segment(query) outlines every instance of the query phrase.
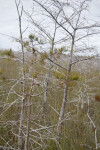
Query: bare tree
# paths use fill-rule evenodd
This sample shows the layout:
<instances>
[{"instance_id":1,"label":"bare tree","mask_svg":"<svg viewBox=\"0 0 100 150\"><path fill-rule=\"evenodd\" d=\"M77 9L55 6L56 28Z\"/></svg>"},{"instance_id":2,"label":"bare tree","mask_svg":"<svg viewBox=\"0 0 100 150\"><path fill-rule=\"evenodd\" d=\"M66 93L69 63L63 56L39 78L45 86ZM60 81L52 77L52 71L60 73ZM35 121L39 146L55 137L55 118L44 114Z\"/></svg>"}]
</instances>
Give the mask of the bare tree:
<instances>
[{"instance_id":1,"label":"bare tree","mask_svg":"<svg viewBox=\"0 0 100 150\"><path fill-rule=\"evenodd\" d=\"M70 1L69 3L58 1L52 1L52 5L56 8L61 12L61 17L60 15L59 20L57 20L54 14L55 13L52 9L52 7L50 8L45 4L38 2L40 1L34 0L34 2L35 2L47 13L49 17L53 19L62 30L66 33L67 37L69 37L71 45L65 45L68 47L70 56L70 60L68 66L67 71L65 84L64 93L61 109L59 117L58 126L58 136L61 132L61 127L63 123L64 116L66 107L66 103L68 98L68 92L69 88L70 76L72 68L72 65L76 63L75 59L78 59L76 58L74 53L79 49L83 49L84 45L85 45L86 49L90 50L89 49L89 48L87 45L87 44L81 44L85 42L86 43L85 39L89 38L88 37L99 33L99 30L94 30L100 26L100 25L94 22L91 22L91 21L87 23L87 21L85 17L84 16L84 11L85 13L88 9L88 3L90 2L89 0L77 1L78 2ZM71 14L68 14L67 9L69 9L72 11ZM81 30L81 35L80 33ZM80 61L79 59L78 61ZM65 41L66 43L66 40Z\"/></svg>"},{"instance_id":2,"label":"bare tree","mask_svg":"<svg viewBox=\"0 0 100 150\"><path fill-rule=\"evenodd\" d=\"M29 137L30 127L31 113L31 97L33 89L34 82L34 78L31 85L31 87L30 92L28 100L28 104L27 117L27 125L26 132L25 145L25 150L29 150Z\"/></svg>"},{"instance_id":3,"label":"bare tree","mask_svg":"<svg viewBox=\"0 0 100 150\"><path fill-rule=\"evenodd\" d=\"M63 67L61 66L55 62L54 63L54 59L52 58L56 57L53 55L55 54L54 49L57 41L56 40L56 35L58 28L59 30L59 25L58 27L56 22L52 23L54 24L53 32L52 30L53 33L48 33L50 32L46 31L45 27L42 27L39 22L38 24L35 20L34 22L34 18L32 18L32 14L30 14L27 12L24 13L27 15L28 19L28 21L40 31L40 35L41 33L46 38L48 39L46 43L46 44L50 45L50 50L47 51L47 55L48 55L46 59L49 61L49 65L48 72L45 78L45 87L44 98L43 103L42 114L42 118L44 118L46 113L46 108L47 98L49 85L50 79L51 70L53 66L53 64L58 65L56 66ZM59 17L60 13L60 11L58 11L56 15L56 19ZM39 52L40 54L43 52ZM34 47L34 45L31 46ZM50 52L50 57L49 55Z\"/></svg>"},{"instance_id":4,"label":"bare tree","mask_svg":"<svg viewBox=\"0 0 100 150\"><path fill-rule=\"evenodd\" d=\"M25 101L25 68L24 70L25 64L24 49L23 37L22 26L22 19L23 9L23 5L22 7L21 5L21 1L19 0L18 2L15 0L15 2L17 10L19 23L19 27L20 37L19 41L21 46L22 56L22 76L23 74L22 81L22 90L23 96L21 104L21 108L20 119L19 132L18 143L18 147L19 149L23 149L23 141L24 143L23 138L23 129L24 119L24 115ZM19 7L21 6L21 8Z\"/></svg>"}]
</instances>

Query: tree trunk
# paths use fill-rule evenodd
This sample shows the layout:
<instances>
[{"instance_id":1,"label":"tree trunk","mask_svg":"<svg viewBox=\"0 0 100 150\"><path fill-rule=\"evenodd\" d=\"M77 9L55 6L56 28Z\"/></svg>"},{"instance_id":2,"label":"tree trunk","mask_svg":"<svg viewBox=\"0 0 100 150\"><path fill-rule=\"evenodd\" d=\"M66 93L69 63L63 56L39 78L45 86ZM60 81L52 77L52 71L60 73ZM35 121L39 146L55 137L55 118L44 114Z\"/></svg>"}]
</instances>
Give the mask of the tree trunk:
<instances>
[{"instance_id":1,"label":"tree trunk","mask_svg":"<svg viewBox=\"0 0 100 150\"><path fill-rule=\"evenodd\" d=\"M30 92L28 101L28 105L27 118L27 127L26 132L25 145L25 150L29 150L29 138L30 126L31 112L31 96L33 88L34 80L32 83Z\"/></svg>"},{"instance_id":2,"label":"tree trunk","mask_svg":"<svg viewBox=\"0 0 100 150\"><path fill-rule=\"evenodd\" d=\"M23 6L21 6L21 11L19 10L20 4L20 0L18 4L16 0L15 1L15 2L17 10L18 17L19 21L19 25L20 39L19 41L20 43L22 54L22 79L23 77L22 86L22 94L23 96L21 106L20 121L19 128L18 143L18 149L21 150L23 149L23 132L22 134L23 131L24 117L25 101L25 83L26 85L25 80L25 69L24 71L25 63L24 50L23 39L22 24L22 20Z\"/></svg>"},{"instance_id":3,"label":"tree trunk","mask_svg":"<svg viewBox=\"0 0 100 150\"><path fill-rule=\"evenodd\" d=\"M64 93L62 104L60 113L59 118L57 129L58 136L60 137L60 135L62 132L63 121L65 112L66 104L68 96L68 91L69 87L70 77L69 79L70 76L72 65L73 54L74 44L75 33L74 31L74 35L72 39L71 52L70 51L71 56L68 68L68 71L65 84Z\"/></svg>"},{"instance_id":4,"label":"tree trunk","mask_svg":"<svg viewBox=\"0 0 100 150\"><path fill-rule=\"evenodd\" d=\"M70 62L69 67L68 73L65 85L64 92L63 100L60 113L59 118L57 129L58 135L59 137L62 131L63 121L66 105L68 95L69 83L69 78L71 71L71 66L72 66Z\"/></svg>"},{"instance_id":5,"label":"tree trunk","mask_svg":"<svg viewBox=\"0 0 100 150\"><path fill-rule=\"evenodd\" d=\"M42 110L43 108L42 113L42 118L44 118L46 114L46 107L47 99L48 89L50 78L50 74L52 66L52 65L51 61L49 65L48 75L46 79L46 89L44 95L43 107Z\"/></svg>"}]
</instances>

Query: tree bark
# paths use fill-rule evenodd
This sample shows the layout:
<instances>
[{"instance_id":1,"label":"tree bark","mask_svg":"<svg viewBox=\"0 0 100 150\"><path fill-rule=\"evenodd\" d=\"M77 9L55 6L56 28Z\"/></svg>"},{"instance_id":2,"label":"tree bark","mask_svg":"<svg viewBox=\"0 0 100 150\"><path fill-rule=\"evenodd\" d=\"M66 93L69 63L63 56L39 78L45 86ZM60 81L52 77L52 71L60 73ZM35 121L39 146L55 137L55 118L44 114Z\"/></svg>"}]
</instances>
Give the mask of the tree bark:
<instances>
[{"instance_id":1,"label":"tree bark","mask_svg":"<svg viewBox=\"0 0 100 150\"><path fill-rule=\"evenodd\" d=\"M34 83L34 79L31 86L28 102L28 106L27 117L27 127L26 132L25 145L25 150L29 150L29 137L30 127L31 113L31 97Z\"/></svg>"},{"instance_id":2,"label":"tree bark","mask_svg":"<svg viewBox=\"0 0 100 150\"><path fill-rule=\"evenodd\" d=\"M57 129L58 137L60 137L60 135L62 132L63 121L65 112L66 104L68 97L68 93L69 87L70 77L69 79L70 76L72 65L73 53L74 45L75 31L72 39L71 53L70 51L71 56L69 64L68 69L66 80L65 84L64 93L62 104L60 113L59 118Z\"/></svg>"},{"instance_id":3,"label":"tree bark","mask_svg":"<svg viewBox=\"0 0 100 150\"><path fill-rule=\"evenodd\" d=\"M22 56L22 77L23 79L22 84L23 82L22 87L22 94L23 96L21 106L20 121L19 127L18 142L18 149L21 150L23 149L23 132L22 134L23 131L24 117L25 101L25 69L24 71L25 64L24 49L23 40L22 25L22 20L23 6L21 8L21 12L19 9L20 3L21 5L20 0L18 4L16 1L16 0L15 1L15 2L17 10L18 17L19 21L19 25L20 39L19 41L21 46Z\"/></svg>"},{"instance_id":4,"label":"tree bark","mask_svg":"<svg viewBox=\"0 0 100 150\"><path fill-rule=\"evenodd\" d=\"M46 107L47 99L48 89L50 78L50 74L52 66L52 65L51 61L49 65L48 75L46 79L46 89L44 95L43 107L42 110L43 108L42 113L42 118L46 117L45 116L46 111Z\"/></svg>"}]
</instances>

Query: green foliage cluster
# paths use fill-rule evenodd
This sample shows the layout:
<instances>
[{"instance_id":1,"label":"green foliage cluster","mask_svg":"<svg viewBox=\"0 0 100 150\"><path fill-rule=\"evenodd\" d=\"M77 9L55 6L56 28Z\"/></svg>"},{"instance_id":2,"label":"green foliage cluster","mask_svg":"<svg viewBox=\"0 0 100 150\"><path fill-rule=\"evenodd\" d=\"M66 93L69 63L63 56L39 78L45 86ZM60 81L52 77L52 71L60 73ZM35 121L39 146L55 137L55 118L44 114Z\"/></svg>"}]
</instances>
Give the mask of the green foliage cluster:
<instances>
[{"instance_id":1,"label":"green foliage cluster","mask_svg":"<svg viewBox=\"0 0 100 150\"><path fill-rule=\"evenodd\" d=\"M24 47L30 46L29 45L29 41L24 41Z\"/></svg>"},{"instance_id":2,"label":"green foliage cluster","mask_svg":"<svg viewBox=\"0 0 100 150\"><path fill-rule=\"evenodd\" d=\"M13 58L14 57L14 53L13 53L12 49L8 49L10 50L0 50L0 54L1 56L5 56Z\"/></svg>"},{"instance_id":3,"label":"green foliage cluster","mask_svg":"<svg viewBox=\"0 0 100 150\"><path fill-rule=\"evenodd\" d=\"M70 76L70 80L76 80L76 81L80 79L80 76L78 72L72 72Z\"/></svg>"},{"instance_id":4,"label":"green foliage cluster","mask_svg":"<svg viewBox=\"0 0 100 150\"><path fill-rule=\"evenodd\" d=\"M38 37L34 36L36 35L31 34L30 33L29 38L32 42L32 40L38 41Z\"/></svg>"},{"instance_id":5,"label":"green foliage cluster","mask_svg":"<svg viewBox=\"0 0 100 150\"><path fill-rule=\"evenodd\" d=\"M66 79L66 75L64 75L64 74L57 71L53 71L54 76L58 79Z\"/></svg>"},{"instance_id":6,"label":"green foliage cluster","mask_svg":"<svg viewBox=\"0 0 100 150\"><path fill-rule=\"evenodd\" d=\"M40 44L44 44L43 40L38 38L36 35L30 34L29 36L29 40L32 42L38 42Z\"/></svg>"},{"instance_id":7,"label":"green foliage cluster","mask_svg":"<svg viewBox=\"0 0 100 150\"><path fill-rule=\"evenodd\" d=\"M59 69L59 71L53 71L54 76L58 79L66 79L67 75L67 71L63 72L62 73ZM74 81L76 81L80 79L79 73L75 72L72 72L70 76L70 81L76 80Z\"/></svg>"},{"instance_id":8,"label":"green foliage cluster","mask_svg":"<svg viewBox=\"0 0 100 150\"><path fill-rule=\"evenodd\" d=\"M64 47L62 47L58 49L58 53L62 54L62 53L66 51L66 47L62 46Z\"/></svg>"},{"instance_id":9,"label":"green foliage cluster","mask_svg":"<svg viewBox=\"0 0 100 150\"><path fill-rule=\"evenodd\" d=\"M40 62L44 64L45 59L49 58L48 57L48 55L45 51L44 53L41 53L40 58Z\"/></svg>"}]
</instances>

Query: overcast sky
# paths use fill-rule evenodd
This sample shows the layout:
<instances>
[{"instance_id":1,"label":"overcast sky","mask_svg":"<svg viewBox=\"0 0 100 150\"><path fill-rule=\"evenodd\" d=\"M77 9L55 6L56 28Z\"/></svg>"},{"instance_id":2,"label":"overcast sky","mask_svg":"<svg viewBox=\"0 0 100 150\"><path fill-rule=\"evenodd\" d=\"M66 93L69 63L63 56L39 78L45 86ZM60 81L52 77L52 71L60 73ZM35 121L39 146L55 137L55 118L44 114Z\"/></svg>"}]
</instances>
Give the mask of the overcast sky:
<instances>
[{"instance_id":1,"label":"overcast sky","mask_svg":"<svg viewBox=\"0 0 100 150\"><path fill-rule=\"evenodd\" d=\"M18 45L13 39L9 37L10 36L18 37L18 32L19 34L18 27L18 23L16 9L15 5L14 0L0 0L0 48L2 49L9 48L13 48L11 49L16 50L18 49ZM100 0L93 0L90 6L91 15L95 20L100 21ZM29 10L32 6L32 0L22 0L24 6L24 10L25 9ZM93 42L95 42L95 43L100 49L100 37L96 37L95 35L95 38ZM24 28L27 27L27 22L24 22L24 26L23 26ZM9 35L9 36L5 36L5 35ZM100 50L99 51L100 53Z\"/></svg>"}]
</instances>

